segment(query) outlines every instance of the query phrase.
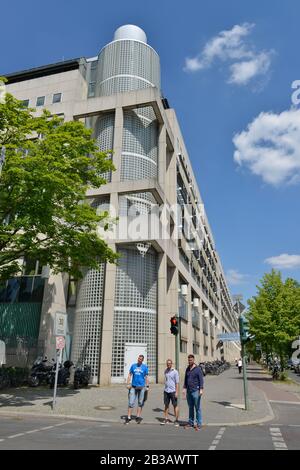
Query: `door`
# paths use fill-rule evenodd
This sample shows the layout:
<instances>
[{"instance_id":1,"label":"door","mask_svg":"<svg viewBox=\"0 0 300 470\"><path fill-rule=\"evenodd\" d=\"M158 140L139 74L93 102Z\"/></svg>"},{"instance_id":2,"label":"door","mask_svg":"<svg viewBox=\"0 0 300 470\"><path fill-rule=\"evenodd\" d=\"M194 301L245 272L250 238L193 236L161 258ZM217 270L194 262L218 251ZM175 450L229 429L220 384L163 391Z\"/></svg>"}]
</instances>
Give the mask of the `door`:
<instances>
[{"instance_id":1,"label":"door","mask_svg":"<svg viewBox=\"0 0 300 470\"><path fill-rule=\"evenodd\" d=\"M147 365L147 344L137 343L125 343L124 365L124 381L126 381L129 371L130 368L133 363L137 363L137 359L140 354L144 355L144 359L143 363Z\"/></svg>"}]
</instances>

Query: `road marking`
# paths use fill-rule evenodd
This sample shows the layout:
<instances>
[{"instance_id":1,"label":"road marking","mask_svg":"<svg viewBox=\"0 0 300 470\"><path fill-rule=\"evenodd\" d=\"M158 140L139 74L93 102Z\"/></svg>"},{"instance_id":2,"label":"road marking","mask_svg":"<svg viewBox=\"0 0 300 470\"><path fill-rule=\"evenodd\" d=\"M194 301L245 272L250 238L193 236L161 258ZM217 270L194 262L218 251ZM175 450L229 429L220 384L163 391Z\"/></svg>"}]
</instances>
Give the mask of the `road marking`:
<instances>
[{"instance_id":1,"label":"road marking","mask_svg":"<svg viewBox=\"0 0 300 470\"><path fill-rule=\"evenodd\" d=\"M271 427L270 430L270 432L274 448L276 449L274 450L288 450L287 446L282 435L279 427Z\"/></svg>"},{"instance_id":2,"label":"road marking","mask_svg":"<svg viewBox=\"0 0 300 470\"><path fill-rule=\"evenodd\" d=\"M7 438L0 439L0 442L2 442L6 439L12 439L17 437L24 436L27 434L30 434L45 430L60 426L71 423L73 421L68 421L54 425L36 429L27 431L6 437Z\"/></svg>"},{"instance_id":3,"label":"road marking","mask_svg":"<svg viewBox=\"0 0 300 470\"><path fill-rule=\"evenodd\" d=\"M226 427L221 427L218 431L218 432L208 450L215 450L220 441L221 437L222 438L224 431L225 433Z\"/></svg>"}]
</instances>

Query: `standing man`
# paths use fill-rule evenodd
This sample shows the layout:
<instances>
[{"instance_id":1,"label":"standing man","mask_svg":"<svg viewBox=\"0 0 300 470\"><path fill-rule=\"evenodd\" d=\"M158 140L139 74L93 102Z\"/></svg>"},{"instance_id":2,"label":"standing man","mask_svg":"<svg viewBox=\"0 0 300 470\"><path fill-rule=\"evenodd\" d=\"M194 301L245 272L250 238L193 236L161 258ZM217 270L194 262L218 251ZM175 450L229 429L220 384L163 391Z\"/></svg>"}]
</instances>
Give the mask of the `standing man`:
<instances>
[{"instance_id":1,"label":"standing man","mask_svg":"<svg viewBox=\"0 0 300 470\"><path fill-rule=\"evenodd\" d=\"M238 365L239 374L241 374L242 368L243 363L241 358L239 358L238 362L237 366Z\"/></svg>"},{"instance_id":2,"label":"standing man","mask_svg":"<svg viewBox=\"0 0 300 470\"><path fill-rule=\"evenodd\" d=\"M189 408L189 421L185 428L193 428L197 431L201 430L202 425L201 404L201 397L203 393L204 380L203 377L202 369L195 364L195 358L193 354L188 355L188 366L186 370L183 390L184 396L186 396ZM196 412L196 424L194 427L194 409Z\"/></svg>"},{"instance_id":3,"label":"standing man","mask_svg":"<svg viewBox=\"0 0 300 470\"><path fill-rule=\"evenodd\" d=\"M165 405L164 414L164 419L161 423L161 425L167 424L169 421L168 416L168 412L170 401L171 401L174 409L175 419L174 425L178 427L179 425L178 418L179 412L178 405L177 400L178 402L179 380L179 375L177 370L173 366L172 360L168 359L166 362L165 378L164 397L164 407Z\"/></svg>"},{"instance_id":4,"label":"standing man","mask_svg":"<svg viewBox=\"0 0 300 470\"><path fill-rule=\"evenodd\" d=\"M129 401L128 406L128 415L125 421L125 424L129 424L131 420L131 416L132 410L135 405L136 399L138 399L138 404L136 420L137 423L140 424L142 420L141 416L142 410L144 403L144 397L146 389L149 390L149 386L148 367L143 363L144 357L142 354L138 356L137 362L131 365L127 379L127 387L129 391L128 396Z\"/></svg>"}]
</instances>

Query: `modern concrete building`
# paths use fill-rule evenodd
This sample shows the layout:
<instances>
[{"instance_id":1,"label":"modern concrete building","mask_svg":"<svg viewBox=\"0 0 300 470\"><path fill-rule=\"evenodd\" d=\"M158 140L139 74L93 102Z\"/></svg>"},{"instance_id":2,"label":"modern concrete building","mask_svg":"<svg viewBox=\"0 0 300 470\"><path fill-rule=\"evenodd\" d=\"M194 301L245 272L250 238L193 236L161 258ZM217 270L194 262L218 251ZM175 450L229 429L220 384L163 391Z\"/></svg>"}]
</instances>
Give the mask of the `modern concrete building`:
<instances>
[{"instance_id":1,"label":"modern concrete building","mask_svg":"<svg viewBox=\"0 0 300 470\"><path fill-rule=\"evenodd\" d=\"M119 220L105 236L112 247L122 255L118 265L103 265L100 271L85 269L82 281L78 285L66 275L51 275L45 282L43 297L36 319L39 325L35 352L53 356L55 347L53 334L54 316L57 311L67 312L69 328L67 350L75 362L83 361L92 365L94 383L106 384L123 381L129 366L140 352L145 354L152 381L162 381L166 358L175 358L175 338L170 332L170 318L175 314L180 316L180 370L185 368L188 353L194 353L197 361L221 358L232 360L240 354L238 344L228 343L220 344L216 336L223 332L238 331L238 323L233 311L231 299L198 187L175 113L161 93L159 56L148 43L144 31L132 24L118 28L112 41L104 47L96 57L71 60L8 75L7 90L39 113L45 107L68 120L83 120L93 131L101 151L113 150L112 159L117 171L104 175L107 183L98 189L88 191L87 197L98 211L109 210L112 216L118 216Z\"/></svg>"}]
</instances>

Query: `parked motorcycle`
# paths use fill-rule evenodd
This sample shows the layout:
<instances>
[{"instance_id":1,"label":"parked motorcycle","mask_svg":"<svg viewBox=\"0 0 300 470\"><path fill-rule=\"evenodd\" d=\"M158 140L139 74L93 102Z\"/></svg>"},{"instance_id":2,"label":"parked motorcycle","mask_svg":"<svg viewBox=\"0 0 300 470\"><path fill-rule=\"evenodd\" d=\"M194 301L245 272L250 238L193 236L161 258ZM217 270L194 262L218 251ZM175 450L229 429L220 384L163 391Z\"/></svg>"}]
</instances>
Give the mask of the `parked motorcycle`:
<instances>
[{"instance_id":1,"label":"parked motorcycle","mask_svg":"<svg viewBox=\"0 0 300 470\"><path fill-rule=\"evenodd\" d=\"M73 365L72 361L66 360L63 364L59 364L58 376L57 383L58 387L60 385L66 386L69 384L70 374L70 370ZM50 388L54 388L55 382L56 366L56 362L55 364L52 371L51 372L49 381L50 387Z\"/></svg>"},{"instance_id":2,"label":"parked motorcycle","mask_svg":"<svg viewBox=\"0 0 300 470\"><path fill-rule=\"evenodd\" d=\"M54 360L53 358L51 363L48 359L46 355L43 359L43 357L39 357L35 360L31 369L30 375L28 378L28 384L33 387L36 387L43 383L44 383L48 384L50 379L51 373L53 369L54 364Z\"/></svg>"},{"instance_id":3,"label":"parked motorcycle","mask_svg":"<svg viewBox=\"0 0 300 470\"><path fill-rule=\"evenodd\" d=\"M279 380L280 372L280 367L279 363L275 362L274 361L272 372L272 376L273 380Z\"/></svg>"},{"instance_id":4,"label":"parked motorcycle","mask_svg":"<svg viewBox=\"0 0 300 470\"><path fill-rule=\"evenodd\" d=\"M90 365L86 365L82 366L83 365L78 365L75 370L74 379L74 389L78 389L81 386L88 386L89 383L91 378L91 367Z\"/></svg>"}]
</instances>

